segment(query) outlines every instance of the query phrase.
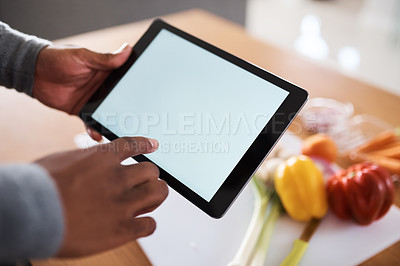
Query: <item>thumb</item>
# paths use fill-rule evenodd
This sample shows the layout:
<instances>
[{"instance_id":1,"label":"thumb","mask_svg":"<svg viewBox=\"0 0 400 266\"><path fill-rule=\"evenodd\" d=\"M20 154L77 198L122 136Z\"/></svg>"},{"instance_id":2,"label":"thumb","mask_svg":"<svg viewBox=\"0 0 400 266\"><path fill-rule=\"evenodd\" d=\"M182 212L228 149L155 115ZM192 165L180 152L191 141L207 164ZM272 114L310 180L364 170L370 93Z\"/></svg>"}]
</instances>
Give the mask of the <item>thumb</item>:
<instances>
[{"instance_id":1,"label":"thumb","mask_svg":"<svg viewBox=\"0 0 400 266\"><path fill-rule=\"evenodd\" d=\"M132 51L132 47L131 47L125 42L118 50L112 53L97 53L84 48L82 51L81 58L87 65L89 67L96 70L112 70L117 68L123 65L129 57Z\"/></svg>"}]
</instances>

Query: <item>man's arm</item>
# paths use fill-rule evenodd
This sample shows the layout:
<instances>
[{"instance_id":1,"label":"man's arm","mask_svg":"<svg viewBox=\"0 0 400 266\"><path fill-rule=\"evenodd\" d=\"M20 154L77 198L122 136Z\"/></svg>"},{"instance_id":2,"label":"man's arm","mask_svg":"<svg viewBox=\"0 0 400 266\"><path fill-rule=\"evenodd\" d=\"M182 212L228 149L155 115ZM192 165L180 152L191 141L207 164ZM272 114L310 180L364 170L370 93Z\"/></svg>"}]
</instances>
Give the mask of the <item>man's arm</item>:
<instances>
[{"instance_id":1,"label":"man's arm","mask_svg":"<svg viewBox=\"0 0 400 266\"><path fill-rule=\"evenodd\" d=\"M156 151L160 144L155 140L142 137L124 137L109 143L85 149L75 150L54 154L38 160L34 164L24 165L11 165L0 167L0 263L20 259L56 256L63 257L73 257L86 256L117 247L135 239L153 234L157 223L151 217L143 216L158 207L168 195L168 188L165 182L159 179L159 169L153 164L146 161L127 166L120 164L127 158Z\"/></svg>"},{"instance_id":2,"label":"man's arm","mask_svg":"<svg viewBox=\"0 0 400 266\"><path fill-rule=\"evenodd\" d=\"M113 53L96 53L84 48L59 48L52 45L51 42L29 35L24 34L10 28L7 24L0 22L0 86L4 86L10 88L14 88L35 98L47 106L72 114L77 115L80 110L87 101L108 76L111 71L121 66L128 58L131 53L132 48L125 43L120 49ZM102 140L101 135L92 129L87 128L88 133L94 140L98 141Z\"/></svg>"},{"instance_id":3,"label":"man's arm","mask_svg":"<svg viewBox=\"0 0 400 266\"><path fill-rule=\"evenodd\" d=\"M51 44L51 42L29 35L24 34L10 28L7 24L0 22L0 85L10 88L14 88L18 91L23 92L31 96L33 86L35 70L36 60L40 50L46 46Z\"/></svg>"},{"instance_id":4,"label":"man's arm","mask_svg":"<svg viewBox=\"0 0 400 266\"><path fill-rule=\"evenodd\" d=\"M63 217L63 212L56 186L54 182L43 168L35 164L15 164L0 166L0 261L12 261L17 259L30 258L43 258L53 256L60 248L63 237L64 226Z\"/></svg>"},{"instance_id":5,"label":"man's arm","mask_svg":"<svg viewBox=\"0 0 400 266\"><path fill-rule=\"evenodd\" d=\"M167 196L168 190L165 182L158 179L158 169L154 164L144 162L125 167L120 164L125 158L155 151L158 147L158 141L139 137L135 138L122 138L98 147L55 154L39 160L34 164L8 166L0 167L0 261L53 256L73 257L88 255L119 246L137 238L149 235L155 230L155 221L151 218L142 216L158 207ZM76 114L113 69L120 67L127 59L131 52L131 47L127 46L114 54L99 54L83 48L65 49L50 46L43 49L49 42L11 30L8 26L0 22L0 84L27 93L47 105L71 114ZM92 130L92 138L97 139Z\"/></svg>"},{"instance_id":6,"label":"man's arm","mask_svg":"<svg viewBox=\"0 0 400 266\"><path fill-rule=\"evenodd\" d=\"M33 257L37 258L53 256L60 247L63 236L64 229L62 208L58 193L53 181L44 169L34 164L18 164L0 166L0 261ZM14 88L31 96L34 79L36 60L40 50L51 43L33 36L27 35L11 29L7 24L0 22L0 85L10 88Z\"/></svg>"}]
</instances>

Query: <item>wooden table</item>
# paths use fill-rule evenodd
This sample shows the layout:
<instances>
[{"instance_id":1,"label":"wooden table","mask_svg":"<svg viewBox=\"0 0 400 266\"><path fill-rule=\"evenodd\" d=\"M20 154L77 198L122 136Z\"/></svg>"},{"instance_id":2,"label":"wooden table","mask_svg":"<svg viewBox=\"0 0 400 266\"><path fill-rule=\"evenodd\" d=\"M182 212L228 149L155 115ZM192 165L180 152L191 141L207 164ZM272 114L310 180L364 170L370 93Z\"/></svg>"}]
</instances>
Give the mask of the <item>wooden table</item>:
<instances>
[{"instance_id":1,"label":"wooden table","mask_svg":"<svg viewBox=\"0 0 400 266\"><path fill-rule=\"evenodd\" d=\"M378 89L371 85L344 75L326 66L320 65L314 61L296 54L257 40L249 36L241 26L201 10L192 10L170 15L163 17L166 21L244 59L256 64L274 73L303 87L309 91L311 97L323 96L354 103L356 113L371 114L385 120L393 125L400 125L400 98ZM24 95L11 90L1 89L0 94L0 130L3 141L0 148L0 162L30 161L50 153L74 148L73 139L74 135L84 131L84 127L79 119L51 109L46 107ZM99 51L108 52L118 48L124 41L134 44L152 21L147 20L129 24L87 33L56 41L57 44L72 44L79 45ZM33 266L68 265L94 265L98 266L107 265L150 265L149 261L136 242L132 242L120 248L91 257L82 259L34 261ZM389 265L400 264L400 241L398 243L365 262L363 265ZM398 190L396 204L400 207L400 190Z\"/></svg>"}]
</instances>

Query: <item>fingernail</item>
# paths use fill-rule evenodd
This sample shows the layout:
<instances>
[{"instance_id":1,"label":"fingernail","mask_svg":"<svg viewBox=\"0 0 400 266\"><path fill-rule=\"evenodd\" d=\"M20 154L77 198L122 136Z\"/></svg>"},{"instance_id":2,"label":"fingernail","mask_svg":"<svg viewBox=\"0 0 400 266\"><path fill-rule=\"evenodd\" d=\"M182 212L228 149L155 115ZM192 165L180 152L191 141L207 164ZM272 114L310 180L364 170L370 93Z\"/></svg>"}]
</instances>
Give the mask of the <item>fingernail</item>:
<instances>
[{"instance_id":1,"label":"fingernail","mask_svg":"<svg viewBox=\"0 0 400 266\"><path fill-rule=\"evenodd\" d=\"M149 141L152 147L152 150L156 150L158 148L159 144L159 142L155 139L148 138Z\"/></svg>"},{"instance_id":2,"label":"fingernail","mask_svg":"<svg viewBox=\"0 0 400 266\"><path fill-rule=\"evenodd\" d=\"M86 131L89 136L91 135L92 131L90 128L86 128Z\"/></svg>"},{"instance_id":3,"label":"fingernail","mask_svg":"<svg viewBox=\"0 0 400 266\"><path fill-rule=\"evenodd\" d=\"M127 42L124 42L120 48L113 52L113 54L117 54L121 52L125 49L127 49L125 48L129 45L128 44Z\"/></svg>"}]
</instances>

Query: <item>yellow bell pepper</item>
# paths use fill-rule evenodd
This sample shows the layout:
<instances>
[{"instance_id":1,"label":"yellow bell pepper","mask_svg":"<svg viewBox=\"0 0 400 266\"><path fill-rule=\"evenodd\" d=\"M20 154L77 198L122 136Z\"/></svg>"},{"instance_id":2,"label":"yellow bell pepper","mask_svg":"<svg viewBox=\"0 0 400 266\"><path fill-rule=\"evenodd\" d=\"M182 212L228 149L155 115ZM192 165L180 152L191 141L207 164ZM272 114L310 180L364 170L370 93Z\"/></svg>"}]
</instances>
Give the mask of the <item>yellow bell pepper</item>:
<instances>
[{"instance_id":1,"label":"yellow bell pepper","mask_svg":"<svg viewBox=\"0 0 400 266\"><path fill-rule=\"evenodd\" d=\"M328 205L327 200L324 183L323 174L309 157L304 155L298 155L290 158L279 166L275 174L275 187L285 209L291 218L298 221L308 221L313 218L322 218L326 213L328 209Z\"/></svg>"}]
</instances>

